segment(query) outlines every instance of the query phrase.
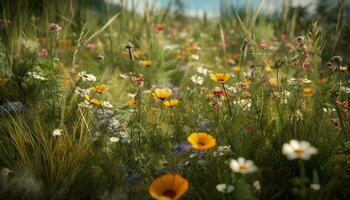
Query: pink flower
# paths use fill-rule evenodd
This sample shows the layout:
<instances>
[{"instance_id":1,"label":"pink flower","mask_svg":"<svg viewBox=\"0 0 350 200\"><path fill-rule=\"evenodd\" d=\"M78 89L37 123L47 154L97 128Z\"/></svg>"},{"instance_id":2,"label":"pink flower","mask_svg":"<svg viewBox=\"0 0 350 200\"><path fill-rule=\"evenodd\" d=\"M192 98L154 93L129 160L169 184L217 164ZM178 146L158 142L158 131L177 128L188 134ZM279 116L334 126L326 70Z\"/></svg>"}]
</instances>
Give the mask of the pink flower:
<instances>
[{"instance_id":1,"label":"pink flower","mask_svg":"<svg viewBox=\"0 0 350 200\"><path fill-rule=\"evenodd\" d=\"M86 44L85 48L86 46L86 48L91 50L96 48L96 45L91 43L87 44Z\"/></svg>"},{"instance_id":2,"label":"pink flower","mask_svg":"<svg viewBox=\"0 0 350 200\"><path fill-rule=\"evenodd\" d=\"M163 24L156 24L155 27L156 31L159 32L164 29L165 25Z\"/></svg>"},{"instance_id":3,"label":"pink flower","mask_svg":"<svg viewBox=\"0 0 350 200\"><path fill-rule=\"evenodd\" d=\"M271 46L270 42L263 40L261 40L259 44L259 47L263 49L269 48Z\"/></svg>"},{"instance_id":4,"label":"pink flower","mask_svg":"<svg viewBox=\"0 0 350 200\"><path fill-rule=\"evenodd\" d=\"M285 33L281 33L280 36L280 41L285 42L289 39L288 38L286 34Z\"/></svg>"},{"instance_id":5,"label":"pink flower","mask_svg":"<svg viewBox=\"0 0 350 200\"><path fill-rule=\"evenodd\" d=\"M177 35L177 29L176 28L172 28L171 31L171 35L174 37L178 36Z\"/></svg>"},{"instance_id":6,"label":"pink flower","mask_svg":"<svg viewBox=\"0 0 350 200\"><path fill-rule=\"evenodd\" d=\"M48 50L46 49L41 49L39 53L39 57L40 57L44 58L48 56Z\"/></svg>"}]
</instances>

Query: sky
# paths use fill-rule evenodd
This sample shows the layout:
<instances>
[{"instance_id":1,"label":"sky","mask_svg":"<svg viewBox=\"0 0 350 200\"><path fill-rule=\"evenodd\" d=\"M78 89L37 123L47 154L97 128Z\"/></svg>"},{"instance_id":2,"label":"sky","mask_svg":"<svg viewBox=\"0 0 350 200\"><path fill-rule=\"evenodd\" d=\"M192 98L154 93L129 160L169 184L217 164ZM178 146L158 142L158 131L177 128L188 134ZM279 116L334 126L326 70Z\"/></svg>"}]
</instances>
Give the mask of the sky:
<instances>
[{"instance_id":1,"label":"sky","mask_svg":"<svg viewBox=\"0 0 350 200\"><path fill-rule=\"evenodd\" d=\"M230 7L232 5L238 7L240 6L245 8L248 5L253 8L259 4L261 0L183 0L186 10L186 14L192 16L203 16L204 11L208 17L217 17L220 13L220 3L223 2ZM154 5L159 8L167 6L169 2L174 2L174 0L124 0L127 4L127 8L131 8L133 1L138 13L143 14L144 9L145 1L148 1L150 5ZM283 0L264 0L264 11L269 12L274 11L281 8ZM292 6L306 6L313 3L317 2L317 0L284 0L292 2ZM106 0L105 1L118 3L122 0Z\"/></svg>"}]
</instances>

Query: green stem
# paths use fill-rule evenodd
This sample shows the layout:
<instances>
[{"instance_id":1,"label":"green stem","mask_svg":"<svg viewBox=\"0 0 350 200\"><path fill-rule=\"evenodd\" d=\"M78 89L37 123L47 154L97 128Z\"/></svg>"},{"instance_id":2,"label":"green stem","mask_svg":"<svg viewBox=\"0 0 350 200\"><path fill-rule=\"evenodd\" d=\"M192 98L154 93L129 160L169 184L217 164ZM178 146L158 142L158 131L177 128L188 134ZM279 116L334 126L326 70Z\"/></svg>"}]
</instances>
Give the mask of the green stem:
<instances>
[{"instance_id":1,"label":"green stem","mask_svg":"<svg viewBox=\"0 0 350 200\"><path fill-rule=\"evenodd\" d=\"M231 118L233 117L232 111L231 108L227 94L226 89L224 85L224 83L222 83L223 89L225 94L226 100L230 114Z\"/></svg>"}]
</instances>

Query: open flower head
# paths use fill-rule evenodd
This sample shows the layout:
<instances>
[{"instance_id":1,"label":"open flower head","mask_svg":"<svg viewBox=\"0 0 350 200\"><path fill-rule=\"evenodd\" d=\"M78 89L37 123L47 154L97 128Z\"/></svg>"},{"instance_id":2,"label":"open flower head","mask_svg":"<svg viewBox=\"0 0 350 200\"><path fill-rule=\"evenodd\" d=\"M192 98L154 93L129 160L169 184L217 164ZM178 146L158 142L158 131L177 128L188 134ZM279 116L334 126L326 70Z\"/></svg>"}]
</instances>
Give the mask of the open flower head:
<instances>
[{"instance_id":1,"label":"open flower head","mask_svg":"<svg viewBox=\"0 0 350 200\"><path fill-rule=\"evenodd\" d=\"M233 172L244 174L252 173L256 171L257 169L257 168L252 160L246 160L245 158L239 157L236 161L236 159L231 160L229 165Z\"/></svg>"},{"instance_id":2,"label":"open flower head","mask_svg":"<svg viewBox=\"0 0 350 200\"><path fill-rule=\"evenodd\" d=\"M154 97L160 100L163 100L167 98L172 95L172 91L168 89L155 89L153 93L152 94Z\"/></svg>"},{"instance_id":3,"label":"open flower head","mask_svg":"<svg viewBox=\"0 0 350 200\"><path fill-rule=\"evenodd\" d=\"M193 132L195 133L191 133L187 138L187 141L191 143L192 147L193 148L197 150L206 150L211 148L215 146L216 144L216 140L212 135L205 132Z\"/></svg>"},{"instance_id":4,"label":"open flower head","mask_svg":"<svg viewBox=\"0 0 350 200\"><path fill-rule=\"evenodd\" d=\"M242 72L241 71L241 67L239 66L235 66L232 68L233 72L238 73Z\"/></svg>"},{"instance_id":5,"label":"open flower head","mask_svg":"<svg viewBox=\"0 0 350 200\"><path fill-rule=\"evenodd\" d=\"M166 107L170 107L170 108L174 107L178 105L179 101L178 99L172 99L170 100L164 101L164 103L163 103Z\"/></svg>"},{"instance_id":6,"label":"open flower head","mask_svg":"<svg viewBox=\"0 0 350 200\"><path fill-rule=\"evenodd\" d=\"M313 88L311 87L307 87L303 89L304 95L307 96L312 96L314 92Z\"/></svg>"},{"instance_id":7,"label":"open flower head","mask_svg":"<svg viewBox=\"0 0 350 200\"><path fill-rule=\"evenodd\" d=\"M54 136L61 136L63 132L63 130L61 129L55 129L52 134Z\"/></svg>"},{"instance_id":8,"label":"open flower head","mask_svg":"<svg viewBox=\"0 0 350 200\"><path fill-rule=\"evenodd\" d=\"M179 199L185 194L189 187L189 183L186 179L179 175L173 174L165 174L155 179L150 185L148 189L148 190L150 194L154 199L161 200L177 200Z\"/></svg>"},{"instance_id":9,"label":"open flower head","mask_svg":"<svg viewBox=\"0 0 350 200\"><path fill-rule=\"evenodd\" d=\"M100 106L101 103L98 99L92 98L87 94L84 95L86 101L87 101L91 104L95 106Z\"/></svg>"},{"instance_id":10,"label":"open flower head","mask_svg":"<svg viewBox=\"0 0 350 200\"><path fill-rule=\"evenodd\" d=\"M220 83L224 83L225 82L230 78L230 74L228 73L215 73L217 74L212 74L210 78L216 82Z\"/></svg>"},{"instance_id":11,"label":"open flower head","mask_svg":"<svg viewBox=\"0 0 350 200\"><path fill-rule=\"evenodd\" d=\"M282 153L287 156L287 157L289 160L298 159L309 160L311 156L317 154L318 150L309 143L310 142L304 141L299 141L292 139L289 143L285 143L282 148Z\"/></svg>"},{"instance_id":12,"label":"open flower head","mask_svg":"<svg viewBox=\"0 0 350 200\"><path fill-rule=\"evenodd\" d=\"M143 66L147 68L151 66L152 65L152 61L148 60L142 60L144 61L140 61L140 62Z\"/></svg>"},{"instance_id":13,"label":"open flower head","mask_svg":"<svg viewBox=\"0 0 350 200\"><path fill-rule=\"evenodd\" d=\"M103 84L99 84L99 85L94 86L90 89L93 91L97 93L101 93L100 94L106 91L107 89L107 85Z\"/></svg>"}]
</instances>

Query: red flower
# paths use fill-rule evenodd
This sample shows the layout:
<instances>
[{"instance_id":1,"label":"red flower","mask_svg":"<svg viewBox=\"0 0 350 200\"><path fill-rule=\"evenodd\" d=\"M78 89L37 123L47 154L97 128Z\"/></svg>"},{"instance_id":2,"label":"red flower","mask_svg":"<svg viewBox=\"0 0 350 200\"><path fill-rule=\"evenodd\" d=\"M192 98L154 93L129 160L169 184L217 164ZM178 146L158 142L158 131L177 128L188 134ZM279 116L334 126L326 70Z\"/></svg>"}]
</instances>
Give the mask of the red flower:
<instances>
[{"instance_id":1,"label":"red flower","mask_svg":"<svg viewBox=\"0 0 350 200\"><path fill-rule=\"evenodd\" d=\"M211 93L218 97L225 95L225 91L223 90L215 90Z\"/></svg>"},{"instance_id":2,"label":"red flower","mask_svg":"<svg viewBox=\"0 0 350 200\"><path fill-rule=\"evenodd\" d=\"M164 29L165 25L163 24L156 24L155 27L156 31L159 32Z\"/></svg>"},{"instance_id":3,"label":"red flower","mask_svg":"<svg viewBox=\"0 0 350 200\"><path fill-rule=\"evenodd\" d=\"M44 58L48 56L48 50L46 49L41 49L39 53L39 57L40 57Z\"/></svg>"},{"instance_id":4,"label":"red flower","mask_svg":"<svg viewBox=\"0 0 350 200\"><path fill-rule=\"evenodd\" d=\"M139 85L143 85L144 81L144 75L143 74L139 74L138 76L133 79L135 80L133 80L135 84Z\"/></svg>"}]
</instances>

